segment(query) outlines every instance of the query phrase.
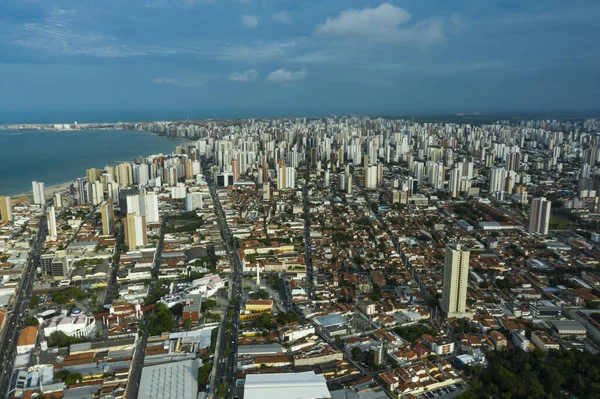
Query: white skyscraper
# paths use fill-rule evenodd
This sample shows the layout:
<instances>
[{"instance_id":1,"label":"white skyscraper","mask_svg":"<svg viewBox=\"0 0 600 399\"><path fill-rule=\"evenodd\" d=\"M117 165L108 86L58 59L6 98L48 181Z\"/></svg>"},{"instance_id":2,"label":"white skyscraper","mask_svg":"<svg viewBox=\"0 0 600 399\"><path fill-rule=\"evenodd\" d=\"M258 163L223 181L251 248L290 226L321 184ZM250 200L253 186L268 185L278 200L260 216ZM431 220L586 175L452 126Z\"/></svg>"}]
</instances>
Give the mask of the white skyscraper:
<instances>
[{"instance_id":1,"label":"white skyscraper","mask_svg":"<svg viewBox=\"0 0 600 399\"><path fill-rule=\"evenodd\" d=\"M34 204L42 206L44 206L46 202L45 195L45 187L43 182L32 181L32 187Z\"/></svg>"},{"instance_id":2,"label":"white skyscraper","mask_svg":"<svg viewBox=\"0 0 600 399\"><path fill-rule=\"evenodd\" d=\"M54 206L49 206L51 207L48 207L46 212L48 229L48 235L51 237L57 237L57 230L56 219L55 210Z\"/></svg>"},{"instance_id":3,"label":"white skyscraper","mask_svg":"<svg viewBox=\"0 0 600 399\"><path fill-rule=\"evenodd\" d=\"M372 166L367 166L365 169L365 174L364 178L365 182L365 188L368 189L376 189L378 184L378 169L377 165L370 165Z\"/></svg>"},{"instance_id":4,"label":"white skyscraper","mask_svg":"<svg viewBox=\"0 0 600 399\"><path fill-rule=\"evenodd\" d=\"M146 194L140 195L140 199L143 203L144 212L143 214L146 218L146 223L158 223L160 219L159 220L158 201L158 196L154 193L150 193Z\"/></svg>"},{"instance_id":5,"label":"white skyscraper","mask_svg":"<svg viewBox=\"0 0 600 399\"><path fill-rule=\"evenodd\" d=\"M277 186L278 190L285 189L295 189L295 167L286 166L283 160L280 160L277 167Z\"/></svg>"},{"instance_id":6,"label":"white skyscraper","mask_svg":"<svg viewBox=\"0 0 600 399\"><path fill-rule=\"evenodd\" d=\"M491 169L490 176L490 181L489 190L490 194L498 192L505 191L507 172L505 168L501 167L496 167Z\"/></svg>"},{"instance_id":7,"label":"white skyscraper","mask_svg":"<svg viewBox=\"0 0 600 399\"><path fill-rule=\"evenodd\" d=\"M454 198L458 197L460 192L460 186L462 175L462 169L461 169L457 167L451 170L448 190L450 194L451 197Z\"/></svg>"},{"instance_id":8,"label":"white skyscraper","mask_svg":"<svg viewBox=\"0 0 600 399\"><path fill-rule=\"evenodd\" d=\"M441 302L441 308L448 318L462 318L470 315L467 311L466 302L468 283L470 252L462 248L460 244L448 244L446 247L443 282L443 290Z\"/></svg>"},{"instance_id":9,"label":"white skyscraper","mask_svg":"<svg viewBox=\"0 0 600 399\"><path fill-rule=\"evenodd\" d=\"M544 235L548 234L550 215L551 209L551 202L544 197L540 197L532 200L529 221L529 233L535 233Z\"/></svg>"},{"instance_id":10,"label":"white skyscraper","mask_svg":"<svg viewBox=\"0 0 600 399\"><path fill-rule=\"evenodd\" d=\"M98 205L104 201L104 195L103 186L101 182L99 181L95 181L88 184L88 196L89 196L88 200L94 205Z\"/></svg>"},{"instance_id":11,"label":"white skyscraper","mask_svg":"<svg viewBox=\"0 0 600 399\"><path fill-rule=\"evenodd\" d=\"M139 216L144 216L146 219L146 223L159 223L158 200L158 196L154 193L146 193L148 194L133 195L127 196L127 213L134 213Z\"/></svg>"},{"instance_id":12,"label":"white skyscraper","mask_svg":"<svg viewBox=\"0 0 600 399\"><path fill-rule=\"evenodd\" d=\"M202 209L203 205L203 194L200 192L189 192L186 196L186 211L193 211L196 209Z\"/></svg>"}]
</instances>

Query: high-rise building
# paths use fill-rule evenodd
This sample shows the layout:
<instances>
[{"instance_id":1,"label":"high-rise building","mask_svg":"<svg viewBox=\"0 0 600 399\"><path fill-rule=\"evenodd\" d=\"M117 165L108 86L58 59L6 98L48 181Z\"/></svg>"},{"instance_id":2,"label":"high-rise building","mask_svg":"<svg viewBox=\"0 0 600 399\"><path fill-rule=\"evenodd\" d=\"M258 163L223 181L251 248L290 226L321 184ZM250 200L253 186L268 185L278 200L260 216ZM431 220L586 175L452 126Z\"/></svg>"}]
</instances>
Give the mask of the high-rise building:
<instances>
[{"instance_id":1,"label":"high-rise building","mask_svg":"<svg viewBox=\"0 0 600 399\"><path fill-rule=\"evenodd\" d=\"M188 192L185 197L186 211L193 211L197 209L202 209L203 207L203 196L202 192L197 191L195 192Z\"/></svg>"},{"instance_id":2,"label":"high-rise building","mask_svg":"<svg viewBox=\"0 0 600 399\"><path fill-rule=\"evenodd\" d=\"M232 160L232 170L234 182L240 181L239 180L240 168L240 164L238 160L237 159L233 159L235 160Z\"/></svg>"},{"instance_id":3,"label":"high-rise building","mask_svg":"<svg viewBox=\"0 0 600 399\"><path fill-rule=\"evenodd\" d=\"M4 222L12 222L13 220L12 207L11 198L7 196L0 196L0 209L1 221Z\"/></svg>"},{"instance_id":4,"label":"high-rise building","mask_svg":"<svg viewBox=\"0 0 600 399\"><path fill-rule=\"evenodd\" d=\"M56 209L60 209L63 207L62 202L62 194L60 193L55 193L53 203L54 201L54 206Z\"/></svg>"},{"instance_id":5,"label":"high-rise building","mask_svg":"<svg viewBox=\"0 0 600 399\"><path fill-rule=\"evenodd\" d=\"M470 252L462 248L461 244L447 244L445 252L445 259L443 281L443 290L441 302L441 308L448 318L462 318L470 315L467 311L466 302L468 283Z\"/></svg>"},{"instance_id":6,"label":"high-rise building","mask_svg":"<svg viewBox=\"0 0 600 399\"><path fill-rule=\"evenodd\" d=\"M102 223L102 235L107 236L113 235L114 231L114 205L112 199L108 199L102 203L100 207Z\"/></svg>"},{"instance_id":7,"label":"high-rise building","mask_svg":"<svg viewBox=\"0 0 600 399\"><path fill-rule=\"evenodd\" d=\"M119 184L119 187L127 187L133 185L133 169L130 163L122 163L116 166L116 174L117 180Z\"/></svg>"},{"instance_id":8,"label":"high-rise building","mask_svg":"<svg viewBox=\"0 0 600 399\"><path fill-rule=\"evenodd\" d=\"M496 167L491 169L490 173L490 177L489 194L505 191L506 184L507 172L505 168L501 167Z\"/></svg>"},{"instance_id":9,"label":"high-rise building","mask_svg":"<svg viewBox=\"0 0 600 399\"><path fill-rule=\"evenodd\" d=\"M295 167L289 167L285 165L285 160L280 159L278 163L277 170L277 186L278 190L287 189L295 189Z\"/></svg>"},{"instance_id":10,"label":"high-rise building","mask_svg":"<svg viewBox=\"0 0 600 399\"><path fill-rule=\"evenodd\" d=\"M507 154L506 161L506 169L509 171L518 171L520 167L520 152L512 152Z\"/></svg>"},{"instance_id":11,"label":"high-rise building","mask_svg":"<svg viewBox=\"0 0 600 399\"><path fill-rule=\"evenodd\" d=\"M44 183L42 182L33 181L32 183L32 187L34 204L37 205L44 206L46 202L45 197L45 190Z\"/></svg>"},{"instance_id":12,"label":"high-rise building","mask_svg":"<svg viewBox=\"0 0 600 399\"><path fill-rule=\"evenodd\" d=\"M47 208L46 212L47 220L48 232L49 236L53 237L57 237L57 228L55 210L54 206L51 206Z\"/></svg>"},{"instance_id":13,"label":"high-rise building","mask_svg":"<svg viewBox=\"0 0 600 399\"><path fill-rule=\"evenodd\" d=\"M88 202L90 202L94 205L98 205L103 202L104 198L104 192L102 183L99 181L94 181L88 184Z\"/></svg>"},{"instance_id":14,"label":"high-rise building","mask_svg":"<svg viewBox=\"0 0 600 399\"><path fill-rule=\"evenodd\" d=\"M99 180L102 175L104 171L96 168L86 169L86 177L88 182L93 182Z\"/></svg>"},{"instance_id":15,"label":"high-rise building","mask_svg":"<svg viewBox=\"0 0 600 399\"><path fill-rule=\"evenodd\" d=\"M448 190L450 194L451 197L454 198L458 197L460 192L460 184L462 176L462 169L457 167L451 170Z\"/></svg>"},{"instance_id":16,"label":"high-rise building","mask_svg":"<svg viewBox=\"0 0 600 399\"><path fill-rule=\"evenodd\" d=\"M365 170L365 174L364 178L365 182L365 188L368 189L376 189L378 185L378 166L376 165L371 165L373 166L368 166Z\"/></svg>"},{"instance_id":17,"label":"high-rise building","mask_svg":"<svg viewBox=\"0 0 600 399\"><path fill-rule=\"evenodd\" d=\"M143 216L139 216L134 213L128 213L126 217L125 222L124 228L125 238L126 245L131 249L147 245L146 224L146 218Z\"/></svg>"},{"instance_id":18,"label":"high-rise building","mask_svg":"<svg viewBox=\"0 0 600 399\"><path fill-rule=\"evenodd\" d=\"M159 223L158 200L156 193L148 193L146 194L132 195L128 195L126 200L127 206L127 213L135 213L140 216L144 216L147 223Z\"/></svg>"},{"instance_id":19,"label":"high-rise building","mask_svg":"<svg viewBox=\"0 0 600 399\"><path fill-rule=\"evenodd\" d=\"M548 234L549 225L551 208L551 202L544 197L540 197L532 200L530 213L529 220L529 233L535 233L544 235Z\"/></svg>"},{"instance_id":20,"label":"high-rise building","mask_svg":"<svg viewBox=\"0 0 600 399\"><path fill-rule=\"evenodd\" d=\"M86 203L85 186L86 186L85 181L82 177L81 179L77 179L76 183L77 201L78 205L81 205ZM91 189L88 189L88 200L91 193Z\"/></svg>"}]
</instances>

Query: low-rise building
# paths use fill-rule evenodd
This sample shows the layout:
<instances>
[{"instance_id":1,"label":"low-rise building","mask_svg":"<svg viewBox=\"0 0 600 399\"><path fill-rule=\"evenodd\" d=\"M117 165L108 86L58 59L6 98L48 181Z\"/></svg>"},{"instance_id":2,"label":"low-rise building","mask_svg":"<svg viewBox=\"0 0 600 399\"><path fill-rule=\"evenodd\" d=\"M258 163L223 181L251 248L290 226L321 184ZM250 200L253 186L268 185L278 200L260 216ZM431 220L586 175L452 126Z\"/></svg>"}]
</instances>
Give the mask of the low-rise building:
<instances>
[{"instance_id":1,"label":"low-rise building","mask_svg":"<svg viewBox=\"0 0 600 399\"><path fill-rule=\"evenodd\" d=\"M546 352L551 349L556 349L556 350L560 349L560 344L552 338L546 333L542 331L533 331L531 334L531 342L539 349Z\"/></svg>"},{"instance_id":2,"label":"low-rise building","mask_svg":"<svg viewBox=\"0 0 600 399\"><path fill-rule=\"evenodd\" d=\"M20 334L18 339L17 346L17 354L19 355L27 353L34 349L36 343L38 330L39 326L28 326L23 329Z\"/></svg>"}]
</instances>

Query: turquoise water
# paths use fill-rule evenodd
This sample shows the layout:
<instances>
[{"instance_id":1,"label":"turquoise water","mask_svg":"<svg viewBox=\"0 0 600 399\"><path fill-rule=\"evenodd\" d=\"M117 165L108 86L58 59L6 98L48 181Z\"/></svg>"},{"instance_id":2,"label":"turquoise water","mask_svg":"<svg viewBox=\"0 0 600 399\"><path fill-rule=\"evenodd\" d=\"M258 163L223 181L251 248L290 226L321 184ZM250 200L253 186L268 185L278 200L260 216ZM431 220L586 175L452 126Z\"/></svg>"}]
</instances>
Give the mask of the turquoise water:
<instances>
[{"instance_id":1,"label":"turquoise water","mask_svg":"<svg viewBox=\"0 0 600 399\"><path fill-rule=\"evenodd\" d=\"M34 131L0 130L0 195L12 195L31 191L31 181L35 180L44 182L46 187L66 182L85 175L85 169L94 167L99 168L119 162L132 160L138 156L145 156L160 153L171 153L181 142L163 137L155 136L148 132L102 130L98 131Z\"/></svg>"}]
</instances>

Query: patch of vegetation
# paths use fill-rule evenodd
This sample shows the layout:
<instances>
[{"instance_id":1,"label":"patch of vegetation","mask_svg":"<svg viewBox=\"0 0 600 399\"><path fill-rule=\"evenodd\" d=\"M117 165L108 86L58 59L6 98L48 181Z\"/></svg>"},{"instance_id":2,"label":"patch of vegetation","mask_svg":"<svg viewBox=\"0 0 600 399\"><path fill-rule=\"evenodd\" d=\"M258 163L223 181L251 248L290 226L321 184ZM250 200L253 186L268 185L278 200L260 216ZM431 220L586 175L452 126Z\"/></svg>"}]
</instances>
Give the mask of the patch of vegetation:
<instances>
[{"instance_id":1,"label":"patch of vegetation","mask_svg":"<svg viewBox=\"0 0 600 399\"><path fill-rule=\"evenodd\" d=\"M212 363L205 363L207 364L203 364L203 366L198 369L198 392L202 392L206 391L206 387L212 367Z\"/></svg>"},{"instance_id":2,"label":"patch of vegetation","mask_svg":"<svg viewBox=\"0 0 600 399\"><path fill-rule=\"evenodd\" d=\"M39 296L35 296L35 295L31 297L30 304L30 308L33 309L37 308L39 305L41 300Z\"/></svg>"},{"instance_id":3,"label":"patch of vegetation","mask_svg":"<svg viewBox=\"0 0 600 399\"><path fill-rule=\"evenodd\" d=\"M166 227L165 232L170 234L175 233L192 232L198 229L202 226L204 222L201 216L199 216L194 212L185 212L179 215L171 216L170 215L168 223Z\"/></svg>"},{"instance_id":4,"label":"patch of vegetation","mask_svg":"<svg viewBox=\"0 0 600 399\"><path fill-rule=\"evenodd\" d=\"M39 325L39 321L34 317L30 315L26 315L28 316L25 316L23 321L25 326L35 326Z\"/></svg>"},{"instance_id":5,"label":"patch of vegetation","mask_svg":"<svg viewBox=\"0 0 600 399\"><path fill-rule=\"evenodd\" d=\"M486 368L478 367L468 367L464 369L470 376L469 391L459 397L463 399L488 398L561 398L565 397L594 398L600 397L600 357L588 353L575 350L567 351L552 350L545 354L537 349L528 353L518 349L487 353L487 359L490 365Z\"/></svg>"},{"instance_id":6,"label":"patch of vegetation","mask_svg":"<svg viewBox=\"0 0 600 399\"><path fill-rule=\"evenodd\" d=\"M162 303L158 303L156 307L155 312L149 319L149 336L159 335L165 332L170 332L173 327L173 313Z\"/></svg>"},{"instance_id":7,"label":"patch of vegetation","mask_svg":"<svg viewBox=\"0 0 600 399\"><path fill-rule=\"evenodd\" d=\"M269 292L262 290L258 292L254 292L249 295L251 299L256 300L266 300L270 298Z\"/></svg>"},{"instance_id":8,"label":"patch of vegetation","mask_svg":"<svg viewBox=\"0 0 600 399\"><path fill-rule=\"evenodd\" d=\"M421 324L411 325L413 326L403 327L395 327L394 332L404 339L412 343L414 343L417 339L426 334L433 336L437 336L437 333L433 331L425 325Z\"/></svg>"},{"instance_id":9,"label":"patch of vegetation","mask_svg":"<svg viewBox=\"0 0 600 399\"><path fill-rule=\"evenodd\" d=\"M86 339L80 338L70 337L61 331L56 331L49 336L47 342L49 347L66 347L71 344L83 342Z\"/></svg>"},{"instance_id":10,"label":"patch of vegetation","mask_svg":"<svg viewBox=\"0 0 600 399\"><path fill-rule=\"evenodd\" d=\"M71 301L78 300L83 300L87 298L87 294L82 290L78 288L74 287L70 287L55 294L53 294L53 299L54 303L62 305L66 304Z\"/></svg>"}]
</instances>

